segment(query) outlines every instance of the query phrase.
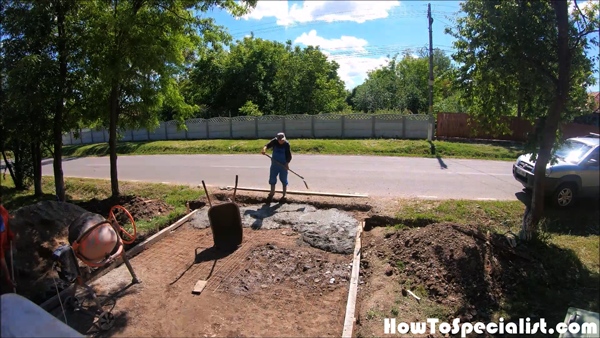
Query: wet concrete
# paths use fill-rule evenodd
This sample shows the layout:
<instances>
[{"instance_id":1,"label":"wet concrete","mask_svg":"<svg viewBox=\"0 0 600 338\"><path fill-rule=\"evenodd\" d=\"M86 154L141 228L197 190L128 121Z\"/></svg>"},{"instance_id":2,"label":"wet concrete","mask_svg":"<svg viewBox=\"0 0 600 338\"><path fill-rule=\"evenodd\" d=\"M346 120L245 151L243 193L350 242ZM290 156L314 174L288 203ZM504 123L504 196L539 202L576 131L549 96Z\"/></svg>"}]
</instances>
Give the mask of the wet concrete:
<instances>
[{"instance_id":1,"label":"wet concrete","mask_svg":"<svg viewBox=\"0 0 600 338\"><path fill-rule=\"evenodd\" d=\"M240 208L242 219L243 227L250 228L256 230L263 229L267 230L284 228L293 230L301 234L302 240L312 246L329 252L346 254L353 253L356 232L358 225L358 221L346 212L335 209L321 210L309 205L301 204L281 204L274 203ZM208 208L204 208L196 213L190 221L193 227L200 229L208 228L210 225L207 214Z\"/></svg>"}]
</instances>

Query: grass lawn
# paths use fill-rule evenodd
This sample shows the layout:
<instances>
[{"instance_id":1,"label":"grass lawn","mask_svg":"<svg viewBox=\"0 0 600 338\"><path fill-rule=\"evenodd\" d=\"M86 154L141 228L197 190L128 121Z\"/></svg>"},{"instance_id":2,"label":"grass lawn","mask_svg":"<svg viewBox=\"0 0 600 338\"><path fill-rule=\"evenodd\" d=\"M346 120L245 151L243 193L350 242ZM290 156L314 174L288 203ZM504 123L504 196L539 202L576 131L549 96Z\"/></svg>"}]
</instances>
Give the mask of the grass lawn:
<instances>
[{"instance_id":1,"label":"grass lawn","mask_svg":"<svg viewBox=\"0 0 600 338\"><path fill-rule=\"evenodd\" d=\"M139 233L143 235L149 232L153 232L169 225L185 214L186 210L185 202L197 199L204 194L203 190L187 186L121 181L119 187L122 195L133 195L148 199L162 200L174 208L168 215L155 217L148 221L141 221L135 222ZM2 179L2 204L10 213L23 206L30 205L43 200L55 200L55 194L54 181L52 177L42 177L43 196L37 199L33 194L33 187L24 191L17 191L9 175ZM102 200L111 196L110 180L73 178L65 178L67 201L76 203L86 201L94 198Z\"/></svg>"},{"instance_id":2,"label":"grass lawn","mask_svg":"<svg viewBox=\"0 0 600 338\"><path fill-rule=\"evenodd\" d=\"M501 143L496 144L448 141L434 141L430 143L424 140L392 140L384 139L356 140L292 139L290 141L293 153L306 154L365 155L429 157L481 159L514 161L522 152L522 146L517 144ZM181 154L256 154L269 140L210 140L176 141L124 142L117 144L117 152L121 155ZM109 151L108 143L87 145L70 145L63 148L64 157L107 156Z\"/></svg>"},{"instance_id":3,"label":"grass lawn","mask_svg":"<svg viewBox=\"0 0 600 338\"><path fill-rule=\"evenodd\" d=\"M534 260L537 272L513 268L525 276L525 280L511 287L511 293L504 294L497 309L476 309L479 313L490 311L492 320L496 322L502 317L508 322L523 318L545 318L550 328L564 320L568 307L574 307L595 312L600 312L600 214L597 201L583 201L573 209L565 211L547 208L541 224L538 238L531 241L518 243L519 247L525 248ZM364 234L369 238L385 238L398 231L414 231L434 223L445 222L480 225L485 232L505 234L510 230L517 235L521 227L524 206L522 202L448 200L444 201L408 200L399 201L395 218L388 220L385 229L374 228ZM455 310L464 305L456 303L440 304L431 299L422 285L418 285L412 290L423 298L419 304L409 296L402 296L402 289L410 286L384 275L383 271L396 249L380 247L376 249L387 253L380 256L369 253L369 266L376 267L365 282L374 285L363 298L357 337L363 337L381 334L384 318L396 318L400 321L418 318L421 322L428 318L438 318L442 321L453 320ZM464 281L470 280L475 275L464 275ZM402 271L405 262L400 262L398 269Z\"/></svg>"}]
</instances>

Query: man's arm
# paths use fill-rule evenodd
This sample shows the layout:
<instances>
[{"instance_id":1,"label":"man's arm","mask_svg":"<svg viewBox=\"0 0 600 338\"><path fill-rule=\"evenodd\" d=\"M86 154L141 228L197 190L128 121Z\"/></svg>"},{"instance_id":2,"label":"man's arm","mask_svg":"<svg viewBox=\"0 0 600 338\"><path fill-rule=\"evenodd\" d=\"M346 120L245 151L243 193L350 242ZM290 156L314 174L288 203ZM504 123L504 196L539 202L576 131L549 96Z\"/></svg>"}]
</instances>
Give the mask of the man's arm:
<instances>
[{"instance_id":1,"label":"man's arm","mask_svg":"<svg viewBox=\"0 0 600 338\"><path fill-rule=\"evenodd\" d=\"M286 143L285 151L286 157L286 164L288 164L290 163L292 159L291 148L289 143Z\"/></svg>"},{"instance_id":2,"label":"man's arm","mask_svg":"<svg viewBox=\"0 0 600 338\"><path fill-rule=\"evenodd\" d=\"M274 142L276 142L278 141L274 138L268 143L264 146L261 152L264 155L266 153L267 149L270 149L274 147Z\"/></svg>"}]
</instances>

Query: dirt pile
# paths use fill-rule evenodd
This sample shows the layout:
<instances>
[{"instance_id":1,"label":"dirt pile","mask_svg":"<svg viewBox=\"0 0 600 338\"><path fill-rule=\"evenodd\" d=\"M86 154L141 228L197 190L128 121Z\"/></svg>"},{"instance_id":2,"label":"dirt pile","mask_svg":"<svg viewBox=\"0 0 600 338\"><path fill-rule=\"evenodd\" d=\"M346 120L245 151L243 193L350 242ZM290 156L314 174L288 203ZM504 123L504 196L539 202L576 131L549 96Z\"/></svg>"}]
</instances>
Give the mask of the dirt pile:
<instances>
[{"instance_id":1,"label":"dirt pile","mask_svg":"<svg viewBox=\"0 0 600 338\"><path fill-rule=\"evenodd\" d=\"M476 228L446 223L432 225L417 229L406 229L402 231L389 232L384 236L366 245L365 250L367 257L377 256L388 260L386 275L393 275L403 287L442 304L456 307L455 317L461 317L461 322L475 320L487 320L491 312L515 285L525 280L527 271L531 268L532 259L524 252L510 248L504 236L484 234ZM363 260L364 273L369 275L368 260Z\"/></svg>"},{"instance_id":2,"label":"dirt pile","mask_svg":"<svg viewBox=\"0 0 600 338\"><path fill-rule=\"evenodd\" d=\"M140 197L136 196L122 195L116 200L112 198L101 200L95 199L95 198L89 201L80 203L78 205L87 210L94 213L97 213L107 218L111 208L115 205L121 205L131 213L135 221L144 220L148 220L154 217L166 214L173 210L173 207L160 200L146 200ZM119 221L124 221L126 216L120 214Z\"/></svg>"},{"instance_id":3,"label":"dirt pile","mask_svg":"<svg viewBox=\"0 0 600 338\"><path fill-rule=\"evenodd\" d=\"M354 248L356 231L359 223L353 216L346 212L335 209L321 210L309 205L301 204L274 204L269 205L241 207L240 211L242 219L243 227L250 228L255 230L262 229L268 230L284 228L290 228L302 235L302 240L316 248L335 253L348 254L353 252ZM192 226L199 229L209 228L210 224L208 218L207 209L197 212L191 219Z\"/></svg>"},{"instance_id":4,"label":"dirt pile","mask_svg":"<svg viewBox=\"0 0 600 338\"><path fill-rule=\"evenodd\" d=\"M15 265L15 277L17 281L19 294L39 303L47 299L49 295L48 291L54 289L52 277L46 273L51 270L53 251L60 246L68 243L68 226L74 219L86 211L80 207L73 204L50 201L46 201L18 209L13 215L14 218L10 220L10 226L15 235L15 249L14 253Z\"/></svg>"},{"instance_id":5,"label":"dirt pile","mask_svg":"<svg viewBox=\"0 0 600 338\"><path fill-rule=\"evenodd\" d=\"M240 273L234 282L228 287L230 291L240 295L256 293L276 285L284 285L295 290L301 288L307 292L324 293L342 287L347 287L350 279L351 269L351 257L338 256L332 259L331 254L312 250L307 250L283 248L270 244L259 247L252 251L246 259L251 261L247 269Z\"/></svg>"}]
</instances>

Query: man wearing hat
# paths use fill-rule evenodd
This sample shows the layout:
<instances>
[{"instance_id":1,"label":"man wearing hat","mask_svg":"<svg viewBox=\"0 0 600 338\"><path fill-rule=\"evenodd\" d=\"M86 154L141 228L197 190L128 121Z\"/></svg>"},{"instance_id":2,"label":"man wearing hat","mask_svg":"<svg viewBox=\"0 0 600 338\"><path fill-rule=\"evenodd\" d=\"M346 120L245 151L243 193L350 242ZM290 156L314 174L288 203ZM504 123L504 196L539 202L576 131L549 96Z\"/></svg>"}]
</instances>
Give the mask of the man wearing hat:
<instances>
[{"instance_id":1,"label":"man wearing hat","mask_svg":"<svg viewBox=\"0 0 600 338\"><path fill-rule=\"evenodd\" d=\"M282 199L285 199L286 191L288 183L287 179L289 167L289 163L291 162L292 158L290 144L286 139L284 133L278 133L276 137L263 147L262 152L263 156L266 153L267 149L273 149L272 160L270 171L269 183L271 186L271 191L268 197L270 201L274 195L278 174L283 187L283 194ZM276 162L280 162L280 165Z\"/></svg>"}]
</instances>

